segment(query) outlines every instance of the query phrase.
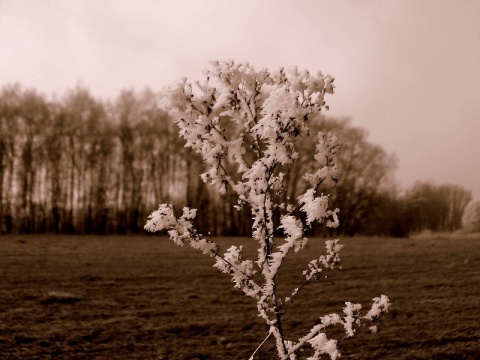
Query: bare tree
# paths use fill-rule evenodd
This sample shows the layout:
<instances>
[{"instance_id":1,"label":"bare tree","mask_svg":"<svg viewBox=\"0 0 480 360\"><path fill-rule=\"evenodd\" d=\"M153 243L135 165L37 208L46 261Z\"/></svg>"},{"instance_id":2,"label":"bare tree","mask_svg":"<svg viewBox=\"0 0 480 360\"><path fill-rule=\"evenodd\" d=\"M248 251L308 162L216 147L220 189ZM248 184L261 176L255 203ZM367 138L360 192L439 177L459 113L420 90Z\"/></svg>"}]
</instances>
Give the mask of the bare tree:
<instances>
[{"instance_id":1,"label":"bare tree","mask_svg":"<svg viewBox=\"0 0 480 360\"><path fill-rule=\"evenodd\" d=\"M430 182L416 182L406 193L406 198L412 213L412 230L418 232L423 230L436 231L453 231L461 228L462 225L461 220L466 206L471 199L471 192L466 190L459 186L455 185L436 185Z\"/></svg>"}]
</instances>

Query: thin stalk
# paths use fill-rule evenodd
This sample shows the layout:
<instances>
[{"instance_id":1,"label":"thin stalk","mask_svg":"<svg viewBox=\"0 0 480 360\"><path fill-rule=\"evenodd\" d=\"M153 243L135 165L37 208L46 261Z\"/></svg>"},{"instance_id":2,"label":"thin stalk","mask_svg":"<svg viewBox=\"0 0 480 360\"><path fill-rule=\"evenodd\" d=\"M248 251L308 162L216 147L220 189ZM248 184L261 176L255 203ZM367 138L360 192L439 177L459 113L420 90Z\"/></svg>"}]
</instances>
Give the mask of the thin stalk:
<instances>
[{"instance_id":1,"label":"thin stalk","mask_svg":"<svg viewBox=\"0 0 480 360\"><path fill-rule=\"evenodd\" d=\"M253 353L249 358L248 360L253 360L255 355L268 339L271 335L271 332L269 332L265 338L261 343L256 349Z\"/></svg>"}]
</instances>

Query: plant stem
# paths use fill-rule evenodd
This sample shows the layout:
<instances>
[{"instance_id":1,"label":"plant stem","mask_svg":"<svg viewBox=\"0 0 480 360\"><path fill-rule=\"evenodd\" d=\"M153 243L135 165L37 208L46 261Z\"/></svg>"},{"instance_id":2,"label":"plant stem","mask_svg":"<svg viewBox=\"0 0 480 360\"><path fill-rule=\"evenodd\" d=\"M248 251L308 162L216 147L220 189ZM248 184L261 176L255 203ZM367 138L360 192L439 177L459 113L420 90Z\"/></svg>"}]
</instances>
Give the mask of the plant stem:
<instances>
[{"instance_id":1,"label":"plant stem","mask_svg":"<svg viewBox=\"0 0 480 360\"><path fill-rule=\"evenodd\" d=\"M256 349L250 357L249 360L253 360L255 355L258 351L263 345L271 335L271 332L268 333L268 334L262 342Z\"/></svg>"}]
</instances>

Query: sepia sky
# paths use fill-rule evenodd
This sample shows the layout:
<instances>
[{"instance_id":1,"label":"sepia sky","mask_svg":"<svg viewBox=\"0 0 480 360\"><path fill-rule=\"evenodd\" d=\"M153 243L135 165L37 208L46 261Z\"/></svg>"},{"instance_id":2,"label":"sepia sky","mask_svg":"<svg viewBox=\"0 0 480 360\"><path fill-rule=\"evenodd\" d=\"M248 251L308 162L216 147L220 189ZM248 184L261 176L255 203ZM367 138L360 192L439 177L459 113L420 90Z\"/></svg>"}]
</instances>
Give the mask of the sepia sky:
<instances>
[{"instance_id":1,"label":"sepia sky","mask_svg":"<svg viewBox=\"0 0 480 360\"><path fill-rule=\"evenodd\" d=\"M336 93L326 99L332 116L351 116L353 125L368 129L370 141L380 145L398 158L397 180L403 188L412 185L416 180L458 184L473 192L475 198L480 198L480 0L377 0L328 1L318 0L287 1L281 0L156 0L0 0L0 86L16 82L26 87L32 87L50 96L63 96L67 90L80 85L88 88L94 96L111 100L126 88L159 90L182 77L199 77L210 59L248 61L257 69L296 65L313 71L320 70L335 77Z\"/></svg>"}]
</instances>

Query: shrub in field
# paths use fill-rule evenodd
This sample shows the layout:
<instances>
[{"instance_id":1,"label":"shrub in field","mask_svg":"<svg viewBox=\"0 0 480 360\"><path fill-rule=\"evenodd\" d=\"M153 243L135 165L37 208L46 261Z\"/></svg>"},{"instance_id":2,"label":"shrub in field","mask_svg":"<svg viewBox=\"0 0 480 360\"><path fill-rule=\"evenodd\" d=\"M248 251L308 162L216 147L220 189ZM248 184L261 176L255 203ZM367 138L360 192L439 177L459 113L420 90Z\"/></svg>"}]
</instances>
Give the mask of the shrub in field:
<instances>
[{"instance_id":1,"label":"shrub in field","mask_svg":"<svg viewBox=\"0 0 480 360\"><path fill-rule=\"evenodd\" d=\"M282 327L282 318L286 308L308 283L319 278L325 270L340 267L339 251L342 247L337 240L326 240L326 253L307 264L303 274L306 280L283 299L277 292L277 275L288 253L301 251L309 241L303 234L316 222L324 222L327 227L338 227L338 209L328 209L328 195L319 192L321 184L331 184L337 181L335 157L340 145L333 134L317 133L316 151L313 156L319 167L303 176L306 190L288 203L277 203L278 196L285 188L284 170L298 158L294 143L309 136L309 123L314 115L326 107L324 99L325 94L333 93L333 79L320 73L313 75L306 71L280 69L275 72L257 71L249 65L214 61L205 73L206 79L193 85L186 80L173 87L165 94L169 109L187 146L199 153L207 166L207 171L201 175L203 181L218 187L220 193L226 193L228 186L238 197L238 209L248 207L253 215L252 237L258 244L258 255L255 260L245 259L242 253L242 246L231 246L222 256L217 244L197 231L194 225L196 209L184 208L182 215L176 216L171 205L163 204L149 216L145 228L150 231L168 230L171 240L181 247L186 243L204 254L215 257L214 268L231 275L234 286L256 301L257 313L269 326L267 337L252 354L251 360L270 335L275 338L279 359L298 359L300 350L311 348L309 359L319 359L323 354L335 359L340 356L336 339L328 339L325 329L337 325L345 327L345 337L354 336L355 328L367 322L372 331L376 331L375 323L382 312L386 312L390 303L385 295L374 298L371 309L361 313L361 305L347 302L342 314L331 314L320 317L320 323L311 328L304 336L294 341L287 338ZM280 235L284 238L280 241L276 239Z\"/></svg>"},{"instance_id":2,"label":"shrub in field","mask_svg":"<svg viewBox=\"0 0 480 360\"><path fill-rule=\"evenodd\" d=\"M476 200L471 202L466 206L462 221L463 226L464 230L471 233L480 232L480 200Z\"/></svg>"}]
</instances>

